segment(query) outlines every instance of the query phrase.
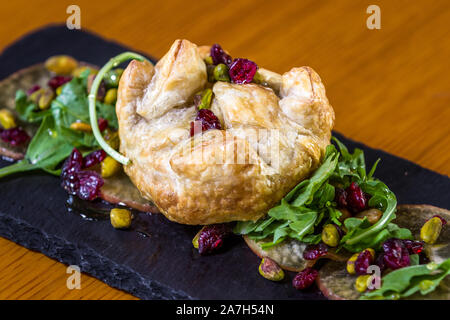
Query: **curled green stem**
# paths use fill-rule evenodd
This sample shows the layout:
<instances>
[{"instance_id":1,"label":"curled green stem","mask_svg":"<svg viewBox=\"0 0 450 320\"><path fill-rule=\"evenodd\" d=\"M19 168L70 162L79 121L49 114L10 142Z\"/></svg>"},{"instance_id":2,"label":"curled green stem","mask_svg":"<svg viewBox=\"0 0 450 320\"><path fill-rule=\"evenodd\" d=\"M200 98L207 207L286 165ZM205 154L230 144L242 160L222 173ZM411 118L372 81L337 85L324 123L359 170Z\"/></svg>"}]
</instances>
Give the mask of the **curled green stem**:
<instances>
[{"instance_id":1,"label":"curled green stem","mask_svg":"<svg viewBox=\"0 0 450 320\"><path fill-rule=\"evenodd\" d=\"M107 154L119 162L124 165L128 165L130 163L130 159L121 154L112 148L104 139L99 129L97 120L96 107L96 100L97 92L101 82L108 71L126 61L133 59L140 61L149 60L144 57L136 53L130 52L124 52L110 59L100 70L95 78L90 92L88 97L89 105L89 110L90 122L94 136L101 147Z\"/></svg>"}]
</instances>

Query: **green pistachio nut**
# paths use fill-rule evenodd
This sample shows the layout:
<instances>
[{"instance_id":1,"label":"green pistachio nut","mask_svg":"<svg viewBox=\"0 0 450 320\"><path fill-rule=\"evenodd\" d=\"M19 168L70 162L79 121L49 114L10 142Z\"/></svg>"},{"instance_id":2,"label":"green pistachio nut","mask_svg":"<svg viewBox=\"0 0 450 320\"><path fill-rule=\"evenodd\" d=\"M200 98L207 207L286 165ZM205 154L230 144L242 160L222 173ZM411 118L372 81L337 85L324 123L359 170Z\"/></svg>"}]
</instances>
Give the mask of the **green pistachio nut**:
<instances>
[{"instance_id":1,"label":"green pistachio nut","mask_svg":"<svg viewBox=\"0 0 450 320\"><path fill-rule=\"evenodd\" d=\"M110 220L113 227L117 229L125 229L130 227L132 219L132 215L130 211L130 210L125 209L115 208L110 211Z\"/></svg>"},{"instance_id":2,"label":"green pistachio nut","mask_svg":"<svg viewBox=\"0 0 450 320\"><path fill-rule=\"evenodd\" d=\"M326 224L323 228L321 237L323 242L327 245L332 247L336 247L339 243L340 240L340 236L338 231L335 225L331 224Z\"/></svg>"},{"instance_id":3,"label":"green pistachio nut","mask_svg":"<svg viewBox=\"0 0 450 320\"><path fill-rule=\"evenodd\" d=\"M114 131L109 128L108 128L104 130L103 137L108 145L115 150L118 150L120 145L120 140L117 131Z\"/></svg>"},{"instance_id":4,"label":"green pistachio nut","mask_svg":"<svg viewBox=\"0 0 450 320\"><path fill-rule=\"evenodd\" d=\"M212 90L210 89L205 89L200 95L200 100L198 105L197 106L199 110L202 109L210 109L211 105L212 97Z\"/></svg>"},{"instance_id":5,"label":"green pistachio nut","mask_svg":"<svg viewBox=\"0 0 450 320\"><path fill-rule=\"evenodd\" d=\"M350 274L354 274L356 273L355 268L355 263L359 255L359 253L356 253L351 256L351 257L347 262L346 268L348 273Z\"/></svg>"},{"instance_id":6,"label":"green pistachio nut","mask_svg":"<svg viewBox=\"0 0 450 320\"><path fill-rule=\"evenodd\" d=\"M227 66L224 64L218 64L214 69L213 74L214 76L214 80L217 81L231 82L229 74L229 70Z\"/></svg>"},{"instance_id":7,"label":"green pistachio nut","mask_svg":"<svg viewBox=\"0 0 450 320\"><path fill-rule=\"evenodd\" d=\"M276 262L269 258L265 257L266 258L263 258L259 266L259 271L260 275L269 280L274 281L280 281L284 279L284 272L281 268Z\"/></svg>"},{"instance_id":8,"label":"green pistachio nut","mask_svg":"<svg viewBox=\"0 0 450 320\"><path fill-rule=\"evenodd\" d=\"M89 70L89 74L94 74L94 75L98 73L98 69L93 68L88 66L80 66L73 70L72 72L72 76L76 77L80 77L86 70Z\"/></svg>"},{"instance_id":9,"label":"green pistachio nut","mask_svg":"<svg viewBox=\"0 0 450 320\"><path fill-rule=\"evenodd\" d=\"M0 112L0 125L5 129L9 129L13 128L17 126L14 116L10 110L6 109L1 109Z\"/></svg>"},{"instance_id":10,"label":"green pistachio nut","mask_svg":"<svg viewBox=\"0 0 450 320\"><path fill-rule=\"evenodd\" d=\"M68 75L72 73L77 67L78 66L78 62L73 58L69 56L65 55L56 55L58 56L53 56L47 59L45 63L45 67L50 71L60 75Z\"/></svg>"},{"instance_id":11,"label":"green pistachio nut","mask_svg":"<svg viewBox=\"0 0 450 320\"><path fill-rule=\"evenodd\" d=\"M42 93L39 98L38 103L39 108L42 110L44 110L49 108L53 99L54 99L55 95L54 91L50 88L46 88Z\"/></svg>"},{"instance_id":12,"label":"green pistachio nut","mask_svg":"<svg viewBox=\"0 0 450 320\"><path fill-rule=\"evenodd\" d=\"M107 156L101 163L101 176L104 178L109 178L115 175L121 170L122 166L120 163L113 158L109 156Z\"/></svg>"},{"instance_id":13,"label":"green pistachio nut","mask_svg":"<svg viewBox=\"0 0 450 320\"><path fill-rule=\"evenodd\" d=\"M379 221L383 214L382 211L379 210L374 208L370 208L372 209L365 210L355 215L356 218L363 219L366 217L368 222L373 225L374 224Z\"/></svg>"},{"instance_id":14,"label":"green pistachio nut","mask_svg":"<svg viewBox=\"0 0 450 320\"><path fill-rule=\"evenodd\" d=\"M355 288L358 292L362 292L361 293L366 291L368 287L368 280L370 279L371 275L360 275L362 276L358 276L355 282Z\"/></svg>"},{"instance_id":15,"label":"green pistachio nut","mask_svg":"<svg viewBox=\"0 0 450 320\"><path fill-rule=\"evenodd\" d=\"M36 104L38 104L40 98L43 94L45 91L44 87L43 89L42 87L41 89L37 90L34 92L29 96L29 100L35 103Z\"/></svg>"},{"instance_id":16,"label":"green pistachio nut","mask_svg":"<svg viewBox=\"0 0 450 320\"><path fill-rule=\"evenodd\" d=\"M117 99L117 90L116 88L112 88L108 90L107 91L104 98L104 103L112 105L114 105Z\"/></svg>"},{"instance_id":17,"label":"green pistachio nut","mask_svg":"<svg viewBox=\"0 0 450 320\"><path fill-rule=\"evenodd\" d=\"M425 243L430 244L434 244L438 238L440 234L442 227L442 222L440 218L438 217L433 217L425 223L421 229L420 233L420 237Z\"/></svg>"}]
</instances>

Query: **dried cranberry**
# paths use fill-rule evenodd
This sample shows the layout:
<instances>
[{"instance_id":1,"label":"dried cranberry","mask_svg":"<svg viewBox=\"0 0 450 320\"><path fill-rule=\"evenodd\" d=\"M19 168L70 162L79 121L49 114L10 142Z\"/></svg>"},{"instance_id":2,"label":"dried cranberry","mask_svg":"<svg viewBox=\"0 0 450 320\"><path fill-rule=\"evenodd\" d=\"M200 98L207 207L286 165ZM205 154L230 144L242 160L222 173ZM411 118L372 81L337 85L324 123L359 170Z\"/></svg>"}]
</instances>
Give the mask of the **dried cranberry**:
<instances>
[{"instance_id":1,"label":"dried cranberry","mask_svg":"<svg viewBox=\"0 0 450 320\"><path fill-rule=\"evenodd\" d=\"M197 121L201 121L202 127L202 132L211 129L221 129L221 125L219 120L211 110L207 109L200 109L197 114L196 118L194 119ZM191 138L196 133L194 129L194 122L191 122L191 125L190 132Z\"/></svg>"},{"instance_id":2,"label":"dried cranberry","mask_svg":"<svg viewBox=\"0 0 450 320\"><path fill-rule=\"evenodd\" d=\"M442 216L438 215L434 215L432 218L436 217L440 219L442 223L443 226L447 224L447 222Z\"/></svg>"},{"instance_id":3,"label":"dried cranberry","mask_svg":"<svg viewBox=\"0 0 450 320\"><path fill-rule=\"evenodd\" d=\"M83 168L88 168L93 166L99 163L105 159L106 157L107 156L105 151L101 149L92 152L85 156L83 160Z\"/></svg>"},{"instance_id":4,"label":"dried cranberry","mask_svg":"<svg viewBox=\"0 0 450 320\"><path fill-rule=\"evenodd\" d=\"M69 156L65 161L62 167L61 175L62 183L63 188L71 195L76 195L77 191L79 187L79 180L77 174L81 169L83 164L83 158L82 154L75 147L72 152Z\"/></svg>"},{"instance_id":5,"label":"dried cranberry","mask_svg":"<svg viewBox=\"0 0 450 320\"><path fill-rule=\"evenodd\" d=\"M344 189L336 187L335 190L335 201L338 205L338 207L342 208L346 208L347 206L347 193Z\"/></svg>"},{"instance_id":6,"label":"dried cranberry","mask_svg":"<svg viewBox=\"0 0 450 320\"><path fill-rule=\"evenodd\" d=\"M78 177L78 172L75 173L67 176L67 178L63 179L62 180L61 186L71 195L77 195L77 191L79 190L80 183Z\"/></svg>"},{"instance_id":7,"label":"dried cranberry","mask_svg":"<svg viewBox=\"0 0 450 320\"><path fill-rule=\"evenodd\" d=\"M374 258L369 250L363 250L358 256L355 262L355 272L360 275L364 275L367 273L367 269L372 263L374 259Z\"/></svg>"},{"instance_id":8,"label":"dried cranberry","mask_svg":"<svg viewBox=\"0 0 450 320\"><path fill-rule=\"evenodd\" d=\"M42 88L38 85L34 85L29 89L27 91L27 95L30 95L35 92L39 90L40 89Z\"/></svg>"},{"instance_id":9,"label":"dried cranberry","mask_svg":"<svg viewBox=\"0 0 450 320\"><path fill-rule=\"evenodd\" d=\"M413 254L418 254L422 252L424 246L424 242L420 241L408 240L402 240L405 247L407 248L410 255Z\"/></svg>"},{"instance_id":10,"label":"dried cranberry","mask_svg":"<svg viewBox=\"0 0 450 320\"><path fill-rule=\"evenodd\" d=\"M68 76L54 76L48 81L48 85L54 90L55 90L62 85L72 80L72 77Z\"/></svg>"},{"instance_id":11,"label":"dried cranberry","mask_svg":"<svg viewBox=\"0 0 450 320\"><path fill-rule=\"evenodd\" d=\"M91 171L81 171L77 174L79 181L79 188L77 192L78 197L84 200L90 200L90 201L95 199L99 196L100 192L100 188L103 186L104 182L101 176L97 172Z\"/></svg>"},{"instance_id":12,"label":"dried cranberry","mask_svg":"<svg viewBox=\"0 0 450 320\"><path fill-rule=\"evenodd\" d=\"M19 127L13 127L15 128L5 129L0 129L0 137L4 142L8 143L13 146L16 146L21 145L29 141L31 139L30 138L26 131Z\"/></svg>"},{"instance_id":13,"label":"dried cranberry","mask_svg":"<svg viewBox=\"0 0 450 320\"><path fill-rule=\"evenodd\" d=\"M222 247L225 238L231 234L231 228L229 224L215 224L206 226L205 226L199 236L198 241L198 245L199 253L203 255L210 254Z\"/></svg>"},{"instance_id":14,"label":"dried cranberry","mask_svg":"<svg viewBox=\"0 0 450 320\"><path fill-rule=\"evenodd\" d=\"M215 65L222 63L228 65L229 67L232 62L232 59L230 55L226 54L219 44L215 44L211 47L210 51L210 55L212 58L214 66Z\"/></svg>"},{"instance_id":15,"label":"dried cranberry","mask_svg":"<svg viewBox=\"0 0 450 320\"><path fill-rule=\"evenodd\" d=\"M318 275L318 271L312 268L306 268L297 274L294 278L292 282L293 285L295 289L301 290L305 289L311 286L317 277Z\"/></svg>"},{"instance_id":16,"label":"dried cranberry","mask_svg":"<svg viewBox=\"0 0 450 320\"><path fill-rule=\"evenodd\" d=\"M252 82L254 76L258 68L255 62L251 61L251 60L239 58L234 60L230 67L229 75L233 83L242 84L248 83Z\"/></svg>"},{"instance_id":17,"label":"dried cranberry","mask_svg":"<svg viewBox=\"0 0 450 320\"><path fill-rule=\"evenodd\" d=\"M319 243L319 244L312 245L308 245L303 252L303 258L307 260L315 260L322 256L326 255L328 251L328 249L327 245L323 243Z\"/></svg>"},{"instance_id":18,"label":"dried cranberry","mask_svg":"<svg viewBox=\"0 0 450 320\"><path fill-rule=\"evenodd\" d=\"M384 262L387 268L393 269L393 270L405 267L410 265L410 260L408 250L405 246L401 240L392 238L385 241L382 246L384 253Z\"/></svg>"},{"instance_id":19,"label":"dried cranberry","mask_svg":"<svg viewBox=\"0 0 450 320\"><path fill-rule=\"evenodd\" d=\"M347 195L347 208L354 213L357 213L367 209L367 202L368 202L364 193L361 188L360 188L356 182L352 182L350 186L346 189Z\"/></svg>"},{"instance_id":20,"label":"dried cranberry","mask_svg":"<svg viewBox=\"0 0 450 320\"><path fill-rule=\"evenodd\" d=\"M108 126L108 120L103 118L99 118L98 121L98 126L100 131L104 131Z\"/></svg>"},{"instance_id":21,"label":"dried cranberry","mask_svg":"<svg viewBox=\"0 0 450 320\"><path fill-rule=\"evenodd\" d=\"M62 168L62 175L64 176L68 174L72 174L73 173L81 170L83 162L83 157L82 155L77 148L74 148L69 156L65 161Z\"/></svg>"},{"instance_id":22,"label":"dried cranberry","mask_svg":"<svg viewBox=\"0 0 450 320\"><path fill-rule=\"evenodd\" d=\"M91 171L82 171L84 161L81 153L75 148L74 149L63 165L61 174L62 186L69 194L77 196L84 200L93 200L99 196L101 186L104 184L103 180L98 173Z\"/></svg>"}]
</instances>

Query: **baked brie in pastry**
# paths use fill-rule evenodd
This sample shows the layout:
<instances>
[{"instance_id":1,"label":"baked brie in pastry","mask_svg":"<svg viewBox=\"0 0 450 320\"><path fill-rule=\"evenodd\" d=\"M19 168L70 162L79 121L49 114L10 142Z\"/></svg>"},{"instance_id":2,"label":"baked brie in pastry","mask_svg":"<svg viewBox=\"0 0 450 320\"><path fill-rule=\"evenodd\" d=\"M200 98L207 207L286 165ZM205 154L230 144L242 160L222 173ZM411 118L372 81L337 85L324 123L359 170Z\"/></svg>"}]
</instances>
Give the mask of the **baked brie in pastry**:
<instances>
[{"instance_id":1,"label":"baked brie in pastry","mask_svg":"<svg viewBox=\"0 0 450 320\"><path fill-rule=\"evenodd\" d=\"M202 225L235 221L257 220L262 217L274 206L296 185L311 174L318 166L330 141L334 118L334 112L326 96L324 87L319 76L309 67L294 68L282 75L260 68L258 70L258 83L240 83L208 80L207 61L210 47L199 47L186 40L176 40L166 55L154 66L147 62L131 61L120 79L116 109L119 123L120 151L132 161L123 169L145 198L151 200L168 219L184 224ZM195 122L199 113L195 100L196 94L208 88L213 90L208 112L218 118L220 130L214 128L207 130ZM192 134L193 123L198 130Z\"/></svg>"}]
</instances>

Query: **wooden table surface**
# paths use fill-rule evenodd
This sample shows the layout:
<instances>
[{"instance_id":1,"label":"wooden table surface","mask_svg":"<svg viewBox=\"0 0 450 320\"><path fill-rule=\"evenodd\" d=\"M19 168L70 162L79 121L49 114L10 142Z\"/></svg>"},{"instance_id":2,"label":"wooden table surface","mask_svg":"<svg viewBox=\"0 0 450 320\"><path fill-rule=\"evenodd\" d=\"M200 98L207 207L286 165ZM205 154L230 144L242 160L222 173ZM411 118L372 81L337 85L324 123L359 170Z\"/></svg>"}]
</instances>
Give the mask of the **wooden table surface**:
<instances>
[{"instance_id":1,"label":"wooden table surface","mask_svg":"<svg viewBox=\"0 0 450 320\"><path fill-rule=\"evenodd\" d=\"M450 176L450 0L436 1L366 1L344 0L322 1L313 0L303 1L226 1L222 0L194 1L132 1L128 0L82 1L15 0L0 2L0 48L4 48L21 36L48 23L66 22L66 7L75 2L81 9L81 27L160 58L176 38L186 38L198 44L219 43L235 57L248 57L264 67L281 73L295 66L309 65L318 72L326 86L328 97L336 112L336 130L349 137L413 161L423 166ZM30 251L0 237L0 299L129 299L135 297L110 287L86 274L81 276L81 290L68 290L66 286L66 266L35 252ZM369 30L366 26L366 7L375 3L381 8L381 30Z\"/></svg>"}]
</instances>

